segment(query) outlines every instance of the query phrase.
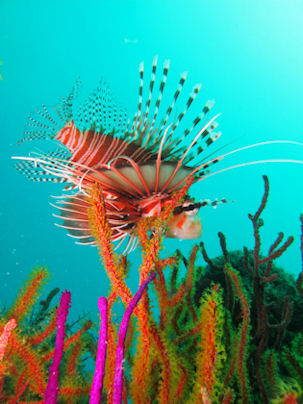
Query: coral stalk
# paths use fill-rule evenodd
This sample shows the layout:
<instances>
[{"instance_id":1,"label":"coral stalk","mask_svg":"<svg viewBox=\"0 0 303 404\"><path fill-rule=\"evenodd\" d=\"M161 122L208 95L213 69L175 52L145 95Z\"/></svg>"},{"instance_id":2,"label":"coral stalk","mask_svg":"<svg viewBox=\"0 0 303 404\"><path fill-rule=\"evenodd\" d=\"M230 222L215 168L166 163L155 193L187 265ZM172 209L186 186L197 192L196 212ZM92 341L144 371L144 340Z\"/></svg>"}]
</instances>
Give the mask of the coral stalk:
<instances>
[{"instance_id":1,"label":"coral stalk","mask_svg":"<svg viewBox=\"0 0 303 404\"><path fill-rule=\"evenodd\" d=\"M46 388L45 377L45 373L43 365L38 355L26 341L23 336L13 333L12 333L10 337L9 344L11 351L18 356L25 365L26 369L26 376L28 381L30 381L30 390L40 395L44 394ZM16 370L16 375L18 372Z\"/></svg>"},{"instance_id":2,"label":"coral stalk","mask_svg":"<svg viewBox=\"0 0 303 404\"><path fill-rule=\"evenodd\" d=\"M55 311L53 315L49 324L40 334L33 335L30 340L31 344L33 345L37 345L41 343L44 340L55 330L57 319L58 310Z\"/></svg>"},{"instance_id":3,"label":"coral stalk","mask_svg":"<svg viewBox=\"0 0 303 404\"><path fill-rule=\"evenodd\" d=\"M49 273L46 267L37 266L32 272L29 279L24 287L20 291L17 298L9 312L8 315L10 318L14 318L19 323L24 319L26 315L30 310L37 300L39 295L38 294L46 280L49 278Z\"/></svg>"},{"instance_id":4,"label":"coral stalk","mask_svg":"<svg viewBox=\"0 0 303 404\"><path fill-rule=\"evenodd\" d=\"M237 295L240 301L241 308L242 312L243 321L242 325L240 329L239 342L237 362L237 368L238 374L241 393L241 403L245 404L245 403L249 401L249 386L247 381L248 377L247 364L246 365L248 347L249 335L249 330L250 310L247 298L246 298L239 274L233 269L229 263L225 263L225 270L228 275L232 281Z\"/></svg>"},{"instance_id":5,"label":"coral stalk","mask_svg":"<svg viewBox=\"0 0 303 404\"><path fill-rule=\"evenodd\" d=\"M10 319L5 325L2 333L0 337L0 360L2 360L4 355L5 350L12 331L16 326L17 324L15 319Z\"/></svg>"},{"instance_id":6,"label":"coral stalk","mask_svg":"<svg viewBox=\"0 0 303 404\"><path fill-rule=\"evenodd\" d=\"M124 349L124 345L128 326L131 314L136 306L144 291L146 287L151 280L155 278L156 273L154 272L141 284L137 292L131 301L126 310L123 316L120 327L119 332L118 342L116 352L116 361L115 370L114 385L113 404L120 404L122 399L123 381L123 369Z\"/></svg>"},{"instance_id":7,"label":"coral stalk","mask_svg":"<svg viewBox=\"0 0 303 404\"><path fill-rule=\"evenodd\" d=\"M300 215L301 231L300 241L301 259L301 266L302 268L300 273L297 279L296 283L298 292L300 293L303 298L303 214Z\"/></svg>"},{"instance_id":8,"label":"coral stalk","mask_svg":"<svg viewBox=\"0 0 303 404\"><path fill-rule=\"evenodd\" d=\"M57 404L57 398L59 390L59 372L60 364L63 352L64 345L65 329L65 325L71 300L71 295L69 291L62 292L62 295L60 301L60 305L58 314L57 329L56 341L54 354L52 363L50 367L50 373L48 382L47 387L45 393L45 404Z\"/></svg>"},{"instance_id":9,"label":"coral stalk","mask_svg":"<svg viewBox=\"0 0 303 404\"><path fill-rule=\"evenodd\" d=\"M297 395L294 393L287 393L283 396L282 400L284 401L281 403L286 404L296 404L298 403L297 399Z\"/></svg>"},{"instance_id":10,"label":"coral stalk","mask_svg":"<svg viewBox=\"0 0 303 404\"><path fill-rule=\"evenodd\" d=\"M105 366L107 343L107 338L108 330L107 326L108 320L108 303L106 297L100 297L98 302L98 306L100 311L101 319L101 326L97 354L95 368L95 372L93 381L90 398L90 404L99 404L101 400L103 385L103 380L105 372Z\"/></svg>"},{"instance_id":11,"label":"coral stalk","mask_svg":"<svg viewBox=\"0 0 303 404\"><path fill-rule=\"evenodd\" d=\"M199 396L202 392L202 403L208 403L212 400L217 401L222 388L219 376L225 359L225 351L222 343L223 321L224 317L222 293L218 285L213 285L212 289L205 295L201 303L200 312L200 327L201 339L198 348L198 353L196 359L196 379L191 402L200 402ZM204 391L205 399L203 399L203 393Z\"/></svg>"},{"instance_id":12,"label":"coral stalk","mask_svg":"<svg viewBox=\"0 0 303 404\"><path fill-rule=\"evenodd\" d=\"M90 198L91 207L89 211L89 222L94 236L99 245L99 250L104 261L104 266L111 282L115 290L117 291L123 302L128 304L132 298L132 294L124 281L119 274L118 267L113 257L113 251L111 241L111 230L106 217L106 210L104 198L101 187L96 184L91 189L91 200Z\"/></svg>"}]
</instances>

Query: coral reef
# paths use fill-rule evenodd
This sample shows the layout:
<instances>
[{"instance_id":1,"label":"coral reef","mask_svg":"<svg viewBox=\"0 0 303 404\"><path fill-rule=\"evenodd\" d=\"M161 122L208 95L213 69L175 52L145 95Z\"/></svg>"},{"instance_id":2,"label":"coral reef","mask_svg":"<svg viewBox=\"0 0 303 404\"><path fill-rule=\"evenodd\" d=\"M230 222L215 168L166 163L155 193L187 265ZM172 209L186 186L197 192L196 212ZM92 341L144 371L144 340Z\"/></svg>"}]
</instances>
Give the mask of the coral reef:
<instances>
[{"instance_id":1,"label":"coral reef","mask_svg":"<svg viewBox=\"0 0 303 404\"><path fill-rule=\"evenodd\" d=\"M48 370L55 351L56 326L58 315L58 309L51 306L52 301L58 292L58 288L52 290L45 300L40 301L40 304L35 306L43 285L50 275L46 267L37 267L32 272L26 284L20 291L12 307L3 311L0 323L0 333L2 331L0 346L4 340L3 335L6 334L4 355L0 360L0 402L13 404L14 403L44 402L43 398L46 390L48 378ZM78 402L90 392L89 375L84 369L81 359L87 350L88 338L87 330L92 327L92 322L86 319L79 319L76 324L82 323L78 331L73 332L73 327L67 326L63 336L64 340L64 359L60 366L63 370L60 385L59 396L68 403L72 397L77 397ZM7 325L13 321L15 326L8 332Z\"/></svg>"},{"instance_id":2,"label":"coral reef","mask_svg":"<svg viewBox=\"0 0 303 404\"><path fill-rule=\"evenodd\" d=\"M143 403L300 403L303 399L303 291L303 216L301 216L301 231L302 271L297 280L275 265L275 260L285 252L294 239L280 233L272 244L267 254L261 253L261 229L264 224L261 216L268 200L269 188L268 178L264 176L265 191L259 208L254 215L249 215L252 224L255 243L251 251L245 246L242 251L228 251L225 235L219 233L222 256L211 259L204 244L194 245L188 259L179 250L172 256L162 258L160 252L167 221L186 194L191 180L173 196L172 201L163 211L158 219L143 218L138 225L138 235L142 250L142 263L139 269L139 290L133 296L126 282L128 264L127 258L113 253L102 190L99 186L92 187L89 214L91 230L99 245L100 254L111 283L111 290L107 298L99 297L101 320L98 348L96 336L92 337L92 323L83 319L81 328L73 333L66 320L70 301L70 292L62 292L59 308L50 307L59 289L52 291L37 310L33 310L41 287L49 275L45 268L36 268L12 307L4 311L0 323L0 402L15 403L35 402L62 403L119 403L124 402ZM124 304L125 312L119 328L112 321L113 305L119 298ZM85 369L81 360L85 354L92 353L96 362L94 376ZM159 316L152 312L155 305L159 308Z\"/></svg>"}]
</instances>

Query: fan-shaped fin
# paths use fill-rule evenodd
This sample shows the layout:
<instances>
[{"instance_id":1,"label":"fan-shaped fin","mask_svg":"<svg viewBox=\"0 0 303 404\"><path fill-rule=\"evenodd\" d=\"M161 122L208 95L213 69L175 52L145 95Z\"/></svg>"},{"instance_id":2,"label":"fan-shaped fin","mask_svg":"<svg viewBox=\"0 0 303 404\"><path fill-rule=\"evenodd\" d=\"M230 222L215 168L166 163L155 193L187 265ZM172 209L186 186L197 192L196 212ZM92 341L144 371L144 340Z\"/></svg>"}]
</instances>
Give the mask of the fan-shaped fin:
<instances>
[{"instance_id":1,"label":"fan-shaped fin","mask_svg":"<svg viewBox=\"0 0 303 404\"><path fill-rule=\"evenodd\" d=\"M57 209L58 209L59 213L52 216L63 220L63 223L55 224L59 227L66 229L69 235L77 240L77 243L90 245L95 244L95 241L90 226L88 215L88 210L90 206L89 200L82 194L78 194L58 199L55 204L50 204ZM112 241L118 241L123 239L130 235L132 240L127 249L132 248L134 244L133 235L131 235L131 231L138 219L135 215L128 214L119 209L119 204L105 198L107 217L108 222L112 232Z\"/></svg>"},{"instance_id":2,"label":"fan-shaped fin","mask_svg":"<svg viewBox=\"0 0 303 404\"><path fill-rule=\"evenodd\" d=\"M68 179L63 177L58 177L51 174L46 170L40 164L36 162L35 158L31 158L33 159L19 161L15 164L15 168L22 174L26 176L29 179L34 182L47 182L62 183L67 182ZM65 149L59 148L61 149L54 150L42 155L39 155L39 159L50 160L50 161L54 160L58 160L67 162L70 158L70 153Z\"/></svg>"},{"instance_id":3,"label":"fan-shaped fin","mask_svg":"<svg viewBox=\"0 0 303 404\"><path fill-rule=\"evenodd\" d=\"M118 135L125 132L127 125L127 117L126 110L118 103L115 100L111 90L103 78L102 77L96 89L79 108L74 120L75 123L78 129L82 131L93 129L98 132L101 132L107 134L114 132Z\"/></svg>"},{"instance_id":4,"label":"fan-shaped fin","mask_svg":"<svg viewBox=\"0 0 303 404\"><path fill-rule=\"evenodd\" d=\"M53 139L66 123L72 119L73 113L73 100L78 96L80 83L79 79L76 81L67 97L62 97L61 102L56 106L50 108L43 105L32 114L29 117L24 132L24 137L19 141L19 145L25 141L30 140Z\"/></svg>"}]
</instances>

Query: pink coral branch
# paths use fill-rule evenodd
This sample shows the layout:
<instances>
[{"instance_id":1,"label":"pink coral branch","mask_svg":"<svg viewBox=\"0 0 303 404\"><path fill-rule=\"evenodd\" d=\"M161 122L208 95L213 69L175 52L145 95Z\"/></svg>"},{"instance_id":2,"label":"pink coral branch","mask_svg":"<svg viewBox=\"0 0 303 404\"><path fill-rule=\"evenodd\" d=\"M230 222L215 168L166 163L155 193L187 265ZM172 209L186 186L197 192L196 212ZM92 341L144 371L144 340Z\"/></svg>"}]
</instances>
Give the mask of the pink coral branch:
<instances>
[{"instance_id":1,"label":"pink coral branch","mask_svg":"<svg viewBox=\"0 0 303 404\"><path fill-rule=\"evenodd\" d=\"M98 345L97 355L96 359L95 372L93 380L90 398L90 404L99 404L101 400L103 385L103 381L105 370L105 366L107 343L107 339L108 329L107 325L108 319L108 303L106 297L100 297L98 302L98 306L100 311L101 319L101 326Z\"/></svg>"},{"instance_id":2,"label":"pink coral branch","mask_svg":"<svg viewBox=\"0 0 303 404\"><path fill-rule=\"evenodd\" d=\"M123 316L120 327L119 332L118 342L116 352L115 375L114 379L114 383L113 404L120 404L122 399L123 379L123 371L124 349L124 345L128 326L131 314L136 306L144 291L149 282L155 278L156 274L154 271L140 286L137 292L129 304Z\"/></svg>"},{"instance_id":3,"label":"pink coral branch","mask_svg":"<svg viewBox=\"0 0 303 404\"><path fill-rule=\"evenodd\" d=\"M60 305L58 314L57 327L57 331L55 349L52 363L50 367L50 373L48 382L47 387L45 393L45 404L57 404L57 398L59 390L59 372L60 364L63 352L64 345L65 329L65 325L71 300L71 295L69 291L66 291L61 294Z\"/></svg>"},{"instance_id":4,"label":"pink coral branch","mask_svg":"<svg viewBox=\"0 0 303 404\"><path fill-rule=\"evenodd\" d=\"M0 360L2 360L4 355L5 350L8 343L9 338L13 329L15 328L17 324L15 319L10 319L5 325L2 333L0 337Z\"/></svg>"}]
</instances>

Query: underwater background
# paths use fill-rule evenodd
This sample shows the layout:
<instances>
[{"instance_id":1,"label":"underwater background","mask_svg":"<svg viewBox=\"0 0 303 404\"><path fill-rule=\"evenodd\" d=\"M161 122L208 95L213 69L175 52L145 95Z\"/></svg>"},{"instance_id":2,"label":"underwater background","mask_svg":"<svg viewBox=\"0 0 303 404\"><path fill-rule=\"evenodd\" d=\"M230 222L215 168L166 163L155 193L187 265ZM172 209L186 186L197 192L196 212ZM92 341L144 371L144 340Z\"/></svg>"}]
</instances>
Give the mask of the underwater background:
<instances>
[{"instance_id":1,"label":"underwater background","mask_svg":"<svg viewBox=\"0 0 303 404\"><path fill-rule=\"evenodd\" d=\"M175 91L180 73L189 71L185 92L187 96L196 83L202 83L202 89L192 108L191 117L196 116L207 99L216 100L215 111L223 113L218 120L223 136L218 142L220 146L233 142L226 150L268 140L289 140L303 142L303 3L299 0L270 0L132 1L44 1L0 0L0 120L1 148L0 248L1 254L0 289L2 304L10 304L32 268L38 264L48 266L53 275L46 290L56 287L70 290L72 295L71 316L77 316L84 311L96 317L98 296L107 295L109 283L95 248L75 245L72 239L66 236L64 230L54 226L50 195L60 195L62 187L48 183L31 183L14 169L13 156L23 156L34 149L46 151L51 148L48 142L31 142L18 146L28 115L41 104L54 105L62 95L67 94L76 79L80 76L82 83L81 96L85 97L96 85L101 76L106 79L117 99L126 107L131 119L137 108L139 79L138 68L141 61L145 64L146 77L149 77L153 56L158 55L159 66L168 58L171 62L165 93L171 94ZM298 274L301 266L299 243L300 233L299 216L302 211L303 193L302 184L303 166L298 164L276 163L250 166L229 171L207 178L191 188L191 195L196 198L226 198L231 202L214 208L206 207L201 209L203 228L202 239L211 257L221 254L217 234L221 230L226 236L229 250L240 249L244 246L253 247L252 229L247 214L255 212L263 192L262 174L267 174L270 182L269 202L263 217L266 225L262 229L263 250L267 251L272 240L279 231L295 236L295 241L278 262L289 273ZM222 167L250 161L277 158L303 159L303 148L295 145L270 145L238 153L222 163ZM193 241L165 240L163 254L179 248L186 256L193 246ZM137 268L140 262L140 253L136 251L130 255L133 270L130 275L132 289L136 291L138 284Z\"/></svg>"}]
</instances>

